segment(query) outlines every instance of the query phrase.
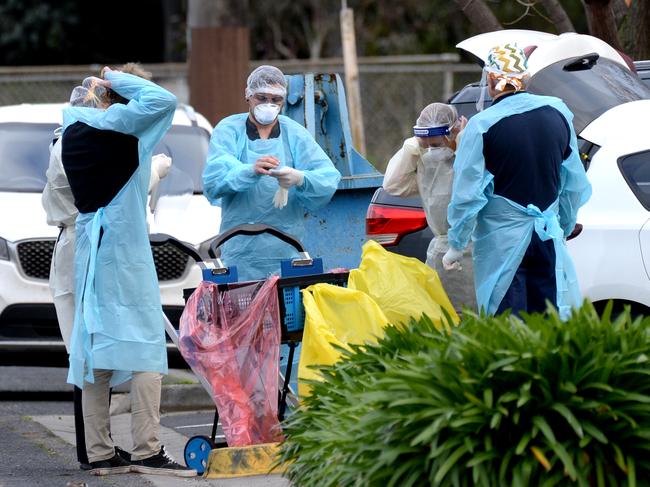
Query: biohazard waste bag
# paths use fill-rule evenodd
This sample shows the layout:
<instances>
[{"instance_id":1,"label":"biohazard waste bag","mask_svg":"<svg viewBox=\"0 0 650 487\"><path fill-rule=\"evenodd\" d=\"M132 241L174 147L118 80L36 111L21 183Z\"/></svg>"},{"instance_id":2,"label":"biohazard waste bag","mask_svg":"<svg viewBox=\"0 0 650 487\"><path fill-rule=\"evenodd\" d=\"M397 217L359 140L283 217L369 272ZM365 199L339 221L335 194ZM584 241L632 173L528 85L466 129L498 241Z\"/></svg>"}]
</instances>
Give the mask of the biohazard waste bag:
<instances>
[{"instance_id":1,"label":"biohazard waste bag","mask_svg":"<svg viewBox=\"0 0 650 487\"><path fill-rule=\"evenodd\" d=\"M277 294L277 276L263 282L230 285L228 289L222 290L215 284L203 281L189 299L181 316L179 348L184 358L193 369L207 379L212 389L212 396L217 407L227 443L231 446L243 446L277 441L282 438L278 420L278 384L279 348L281 335Z\"/></svg>"},{"instance_id":2,"label":"biohazard waste bag","mask_svg":"<svg viewBox=\"0 0 650 487\"><path fill-rule=\"evenodd\" d=\"M318 372L309 366L315 365L331 365L339 359L340 353L334 345L346 348L348 344L375 343L384 333L383 328L388 324L388 320L377 304L369 296L362 292L333 285L321 283L309 286L302 291L302 299L305 310L305 321L298 373L298 393L302 398L310 393L310 386L304 383L305 379L320 379Z\"/></svg>"},{"instance_id":3,"label":"biohazard waste bag","mask_svg":"<svg viewBox=\"0 0 650 487\"><path fill-rule=\"evenodd\" d=\"M360 266L349 273L348 287L364 292L374 300L391 324L408 323L411 317L418 319L425 314L440 327L444 321L443 309L449 314L454 323L458 323L458 317L442 285L437 273L427 265L414 258L402 256L388 251L375 241L370 240L364 244Z\"/></svg>"}]
</instances>

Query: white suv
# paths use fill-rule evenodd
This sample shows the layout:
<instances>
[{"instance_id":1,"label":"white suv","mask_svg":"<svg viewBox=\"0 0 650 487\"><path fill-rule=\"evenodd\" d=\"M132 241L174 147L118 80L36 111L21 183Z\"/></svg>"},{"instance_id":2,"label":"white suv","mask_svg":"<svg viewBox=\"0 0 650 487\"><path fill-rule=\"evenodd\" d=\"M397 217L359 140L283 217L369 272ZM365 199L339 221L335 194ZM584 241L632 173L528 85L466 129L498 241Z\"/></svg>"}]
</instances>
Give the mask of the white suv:
<instances>
[{"instance_id":1,"label":"white suv","mask_svg":"<svg viewBox=\"0 0 650 487\"><path fill-rule=\"evenodd\" d=\"M58 229L47 225L41 199L49 157L48 149L55 129L61 125L63 104L25 104L0 107L0 242L0 349L63 349L48 282L51 257ZM154 213L149 212L150 233L165 233L189 244L205 256L209 242L217 235L220 221L220 209L210 205L202 193L201 176L208 149L211 126L207 120L187 106L177 108L171 129L153 153L165 153L172 157L173 165L169 175L160 182ZM177 320L183 308L183 289L196 286L200 280L200 271L188 257L168 244L152 247L160 285L163 308L172 321Z\"/></svg>"}]
</instances>

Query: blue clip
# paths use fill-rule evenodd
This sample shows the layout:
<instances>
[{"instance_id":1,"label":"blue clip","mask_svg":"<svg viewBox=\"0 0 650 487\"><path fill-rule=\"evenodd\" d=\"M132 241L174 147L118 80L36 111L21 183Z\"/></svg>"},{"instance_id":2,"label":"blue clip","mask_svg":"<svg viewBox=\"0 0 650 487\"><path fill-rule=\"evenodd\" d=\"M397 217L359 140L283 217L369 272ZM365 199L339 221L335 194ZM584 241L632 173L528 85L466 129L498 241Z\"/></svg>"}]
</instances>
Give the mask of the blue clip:
<instances>
[{"instance_id":1,"label":"blue clip","mask_svg":"<svg viewBox=\"0 0 650 487\"><path fill-rule=\"evenodd\" d=\"M323 263L322 258L313 258L311 264L299 265L294 265L293 263L295 259L287 259L281 261L281 277L292 277L312 275L323 273Z\"/></svg>"},{"instance_id":2,"label":"blue clip","mask_svg":"<svg viewBox=\"0 0 650 487\"><path fill-rule=\"evenodd\" d=\"M238 274L236 266L232 266L227 268L225 272L217 272L217 270L208 268L202 269L202 276L204 281L212 282L218 284L226 284L238 282Z\"/></svg>"}]
</instances>

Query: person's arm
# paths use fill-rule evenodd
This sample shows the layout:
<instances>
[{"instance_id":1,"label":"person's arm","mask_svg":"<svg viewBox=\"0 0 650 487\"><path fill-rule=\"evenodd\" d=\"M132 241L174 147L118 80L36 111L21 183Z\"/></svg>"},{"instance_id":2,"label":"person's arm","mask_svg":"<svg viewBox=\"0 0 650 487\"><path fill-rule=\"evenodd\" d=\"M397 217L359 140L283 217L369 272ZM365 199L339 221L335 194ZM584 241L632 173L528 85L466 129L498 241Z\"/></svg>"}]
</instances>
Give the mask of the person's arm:
<instances>
[{"instance_id":1,"label":"person's arm","mask_svg":"<svg viewBox=\"0 0 650 487\"><path fill-rule=\"evenodd\" d=\"M418 190L416 174L417 166L417 161L419 157L419 145L415 136L405 140L403 146L390 160L387 166L382 185L385 191L394 196L399 196L403 197L417 195Z\"/></svg>"},{"instance_id":2,"label":"person's arm","mask_svg":"<svg viewBox=\"0 0 650 487\"><path fill-rule=\"evenodd\" d=\"M485 168L485 162L483 154L483 137L477 126L470 121L464 132L454 163L454 175L451 200L448 209L448 220L450 227L448 234L448 241L451 248L461 251L467 247L476 223L477 215L487 202L485 191L494 178Z\"/></svg>"},{"instance_id":3,"label":"person's arm","mask_svg":"<svg viewBox=\"0 0 650 487\"><path fill-rule=\"evenodd\" d=\"M238 137L245 137L245 129L237 130L237 123L244 127L245 121L237 119L231 120L226 119L218 124L214 130L210 142L207 160L203 173L203 193L212 204L217 204L218 200L225 195L245 191L255 184L260 176L255 173L252 165L239 160Z\"/></svg>"},{"instance_id":4,"label":"person's arm","mask_svg":"<svg viewBox=\"0 0 650 487\"><path fill-rule=\"evenodd\" d=\"M306 130L303 134L297 138L293 155L295 168L303 173L304 177L303 184L296 186L295 196L308 210L315 210L327 204L336 191L341 175L325 152Z\"/></svg>"},{"instance_id":5,"label":"person's arm","mask_svg":"<svg viewBox=\"0 0 650 487\"><path fill-rule=\"evenodd\" d=\"M110 84L110 88L130 101L126 104L115 103L106 110L103 120L106 128L139 137L146 131L159 128L162 135L168 129L172 121L177 102L176 98L172 93L149 81L134 75L113 71L106 71L105 78ZM153 149L153 145L144 149ZM153 136L152 141L157 138Z\"/></svg>"},{"instance_id":6,"label":"person's arm","mask_svg":"<svg viewBox=\"0 0 650 487\"><path fill-rule=\"evenodd\" d=\"M579 155L576 136L572 124L573 117L568 108L564 107L563 113L569 131L570 143L560 170L559 216L560 225L566 238L572 233L576 224L578 209L586 203L591 195L591 186L587 178L585 170Z\"/></svg>"},{"instance_id":7,"label":"person's arm","mask_svg":"<svg viewBox=\"0 0 650 487\"><path fill-rule=\"evenodd\" d=\"M47 181L42 194L42 205L46 212L46 220L48 225L55 226L69 226L74 224L78 212L74 204L74 200L61 160L61 150L62 142L60 136L50 148L50 153L49 164L46 174Z\"/></svg>"}]
</instances>

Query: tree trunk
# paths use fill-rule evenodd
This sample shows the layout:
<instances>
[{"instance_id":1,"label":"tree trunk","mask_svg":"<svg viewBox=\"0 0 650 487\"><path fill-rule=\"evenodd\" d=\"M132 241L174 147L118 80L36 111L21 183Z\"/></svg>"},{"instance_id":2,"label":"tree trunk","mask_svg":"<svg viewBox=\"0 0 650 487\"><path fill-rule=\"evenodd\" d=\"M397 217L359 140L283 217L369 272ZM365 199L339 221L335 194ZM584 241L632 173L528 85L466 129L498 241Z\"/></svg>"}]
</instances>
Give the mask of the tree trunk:
<instances>
[{"instance_id":1,"label":"tree trunk","mask_svg":"<svg viewBox=\"0 0 650 487\"><path fill-rule=\"evenodd\" d=\"M632 34L631 39L631 48L629 53L633 59L640 60L646 60L650 59L650 0L634 0L631 6L630 17Z\"/></svg>"},{"instance_id":2,"label":"tree trunk","mask_svg":"<svg viewBox=\"0 0 650 487\"><path fill-rule=\"evenodd\" d=\"M248 24L248 0L188 0L188 29L190 33L189 60L189 72L190 102L194 108L205 116L214 124L226 116L246 110L244 91L249 70L250 48L250 38Z\"/></svg>"},{"instance_id":3,"label":"tree trunk","mask_svg":"<svg viewBox=\"0 0 650 487\"><path fill-rule=\"evenodd\" d=\"M629 10L627 3L626 5L626 0L612 0L612 8L616 24L619 29L620 29L623 22Z\"/></svg>"},{"instance_id":4,"label":"tree trunk","mask_svg":"<svg viewBox=\"0 0 650 487\"><path fill-rule=\"evenodd\" d=\"M616 50L623 51L621 43L618 36L617 28L612 7L612 0L583 0L585 6L590 34L606 42Z\"/></svg>"},{"instance_id":5,"label":"tree trunk","mask_svg":"<svg viewBox=\"0 0 650 487\"><path fill-rule=\"evenodd\" d=\"M461 10L470 21L473 26L481 33L494 31L504 29L484 0L454 0Z\"/></svg>"},{"instance_id":6,"label":"tree trunk","mask_svg":"<svg viewBox=\"0 0 650 487\"><path fill-rule=\"evenodd\" d=\"M540 1L559 33L570 32L575 32L575 29L567 13L558 0L540 0Z\"/></svg>"}]
</instances>

